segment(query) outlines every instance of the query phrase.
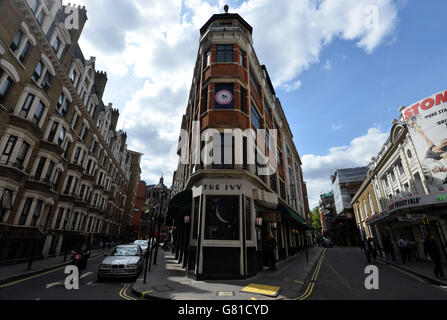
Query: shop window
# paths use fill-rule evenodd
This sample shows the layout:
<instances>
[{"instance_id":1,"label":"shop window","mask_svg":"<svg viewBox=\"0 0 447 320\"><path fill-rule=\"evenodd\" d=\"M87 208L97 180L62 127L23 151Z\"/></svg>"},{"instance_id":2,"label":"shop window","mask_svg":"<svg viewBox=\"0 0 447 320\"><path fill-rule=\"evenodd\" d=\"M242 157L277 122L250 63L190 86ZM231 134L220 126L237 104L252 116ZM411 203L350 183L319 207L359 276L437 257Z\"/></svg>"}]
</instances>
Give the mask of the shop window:
<instances>
[{"instance_id":1,"label":"shop window","mask_svg":"<svg viewBox=\"0 0 447 320\"><path fill-rule=\"evenodd\" d=\"M239 240L239 196L207 196L206 201L205 233L204 238L208 240Z\"/></svg>"}]
</instances>

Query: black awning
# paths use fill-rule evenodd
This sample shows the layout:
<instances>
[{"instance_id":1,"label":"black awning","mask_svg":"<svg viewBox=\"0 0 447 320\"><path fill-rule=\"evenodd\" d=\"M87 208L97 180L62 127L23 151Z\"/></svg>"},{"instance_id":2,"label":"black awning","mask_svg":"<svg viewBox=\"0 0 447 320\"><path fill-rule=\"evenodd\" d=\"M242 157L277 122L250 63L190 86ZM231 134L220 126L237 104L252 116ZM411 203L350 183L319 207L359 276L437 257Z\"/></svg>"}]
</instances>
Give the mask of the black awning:
<instances>
[{"instance_id":1,"label":"black awning","mask_svg":"<svg viewBox=\"0 0 447 320\"><path fill-rule=\"evenodd\" d=\"M192 199L192 190L185 190L175 195L169 202L168 207L169 209L174 208L180 208L191 207Z\"/></svg>"},{"instance_id":2,"label":"black awning","mask_svg":"<svg viewBox=\"0 0 447 320\"><path fill-rule=\"evenodd\" d=\"M312 226L301 217L286 206L280 203L279 202L277 209L282 212L291 216L292 218L300 223L305 226L308 230L312 230L313 229Z\"/></svg>"}]
</instances>

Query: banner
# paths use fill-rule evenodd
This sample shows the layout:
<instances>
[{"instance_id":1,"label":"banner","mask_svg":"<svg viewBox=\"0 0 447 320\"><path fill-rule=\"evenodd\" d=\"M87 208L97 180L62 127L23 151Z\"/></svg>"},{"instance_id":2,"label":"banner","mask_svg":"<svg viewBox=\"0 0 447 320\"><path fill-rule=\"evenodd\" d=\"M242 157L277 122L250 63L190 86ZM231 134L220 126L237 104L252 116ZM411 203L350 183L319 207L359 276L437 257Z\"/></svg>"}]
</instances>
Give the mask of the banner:
<instances>
[{"instance_id":1,"label":"banner","mask_svg":"<svg viewBox=\"0 0 447 320\"><path fill-rule=\"evenodd\" d=\"M402 110L402 114L407 125L412 139L426 179L429 185L430 191L434 192L446 190L447 186L447 91L438 93Z\"/></svg>"}]
</instances>

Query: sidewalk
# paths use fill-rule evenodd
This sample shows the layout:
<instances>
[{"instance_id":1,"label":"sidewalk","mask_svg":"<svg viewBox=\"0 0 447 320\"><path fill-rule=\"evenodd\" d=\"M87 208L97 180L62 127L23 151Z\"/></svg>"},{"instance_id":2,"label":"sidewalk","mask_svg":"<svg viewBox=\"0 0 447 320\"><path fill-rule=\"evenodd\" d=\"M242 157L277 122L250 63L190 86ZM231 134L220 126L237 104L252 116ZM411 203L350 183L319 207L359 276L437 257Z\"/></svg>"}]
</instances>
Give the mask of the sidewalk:
<instances>
[{"instance_id":1,"label":"sidewalk","mask_svg":"<svg viewBox=\"0 0 447 320\"><path fill-rule=\"evenodd\" d=\"M147 275L147 282L145 285L142 280L138 280L132 287L132 293L137 296L147 299L195 300L248 300L252 299L261 300L268 300L289 299L298 297L305 289L306 280L317 261L323 251L322 247L315 247L308 250L309 261L307 264L305 253L302 253L277 263L277 270L274 272L268 270L261 272L255 276L244 280L211 280L197 281L187 277L185 269L180 265L176 263L175 259L170 252L160 251L158 256L157 265L153 265L151 271ZM252 283L262 285L275 286L280 287L279 295L273 297L252 293L241 292L242 289ZM144 274L139 277L143 278Z\"/></svg>"},{"instance_id":2,"label":"sidewalk","mask_svg":"<svg viewBox=\"0 0 447 320\"><path fill-rule=\"evenodd\" d=\"M24 262L12 265L0 266L0 285L10 282L15 281L31 276L67 265L71 264L71 254L69 253L66 258L66 261L64 261L64 254L59 256L45 259L37 260L33 261L32 265L31 270L28 270L28 262ZM103 249L101 248L92 250L90 258L93 258L103 254L106 251L111 249L109 248Z\"/></svg>"},{"instance_id":3,"label":"sidewalk","mask_svg":"<svg viewBox=\"0 0 447 320\"><path fill-rule=\"evenodd\" d=\"M412 273L429 281L438 285L447 286L447 280L443 280L436 278L433 272L434 270L434 264L430 261L419 261L421 262L413 261L406 261L406 264L403 264L401 258L397 253L396 257L396 261L388 260L384 259L377 255L377 260L382 262L393 266L405 271ZM447 278L447 264L443 262L442 268L443 267L444 274ZM363 254L365 253L359 249L355 249Z\"/></svg>"}]
</instances>

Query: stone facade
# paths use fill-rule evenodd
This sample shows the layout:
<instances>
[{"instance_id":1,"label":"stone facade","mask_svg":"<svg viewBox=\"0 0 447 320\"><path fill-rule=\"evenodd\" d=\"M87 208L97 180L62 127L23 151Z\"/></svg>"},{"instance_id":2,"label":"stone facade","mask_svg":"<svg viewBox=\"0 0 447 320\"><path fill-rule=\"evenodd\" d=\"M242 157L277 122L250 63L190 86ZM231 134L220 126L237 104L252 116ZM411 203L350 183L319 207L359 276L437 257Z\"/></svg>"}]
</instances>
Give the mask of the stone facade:
<instances>
[{"instance_id":1,"label":"stone facade","mask_svg":"<svg viewBox=\"0 0 447 320\"><path fill-rule=\"evenodd\" d=\"M110 104L105 105L102 100L107 78L106 73L95 70L95 57L85 59L77 42L88 18L85 7L64 7L61 0L5 0L0 2L0 204L1 260L19 259L33 255L46 257L70 249L83 236L90 236L94 245L104 238L123 236L132 215L136 184L139 180L141 154L127 150L126 133L116 129L119 111ZM74 11L77 24L76 28L67 27L67 20Z\"/></svg>"}]
</instances>

